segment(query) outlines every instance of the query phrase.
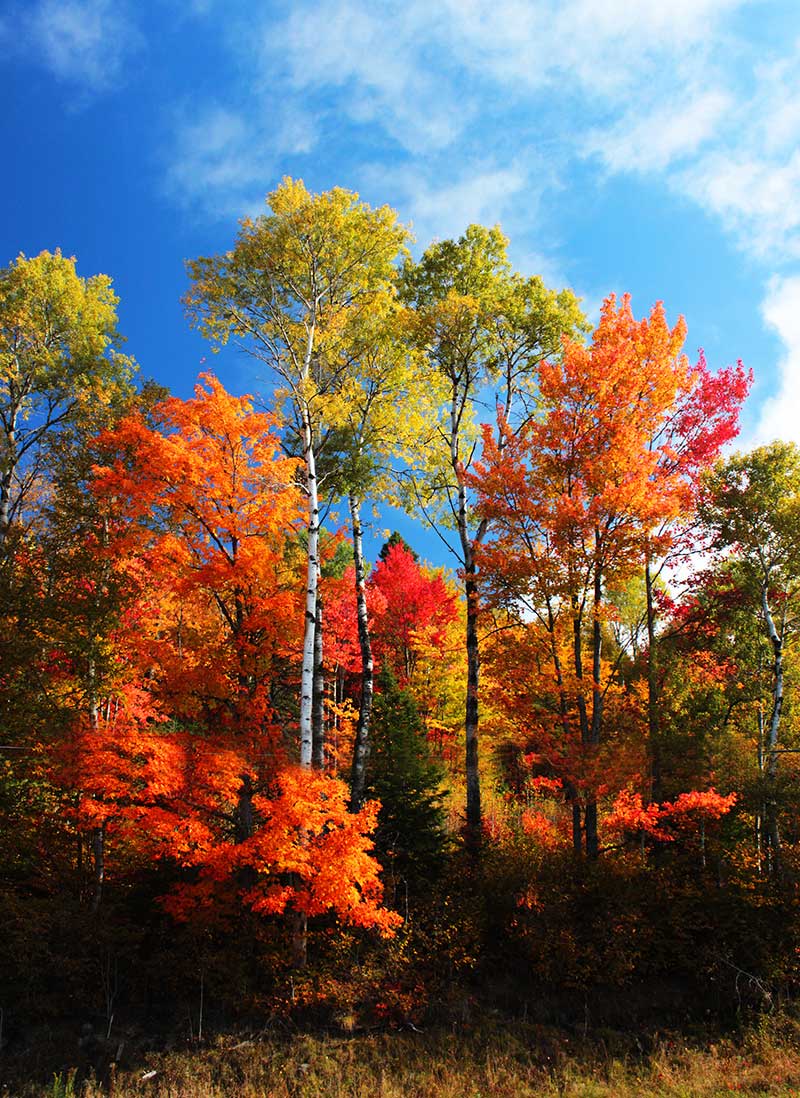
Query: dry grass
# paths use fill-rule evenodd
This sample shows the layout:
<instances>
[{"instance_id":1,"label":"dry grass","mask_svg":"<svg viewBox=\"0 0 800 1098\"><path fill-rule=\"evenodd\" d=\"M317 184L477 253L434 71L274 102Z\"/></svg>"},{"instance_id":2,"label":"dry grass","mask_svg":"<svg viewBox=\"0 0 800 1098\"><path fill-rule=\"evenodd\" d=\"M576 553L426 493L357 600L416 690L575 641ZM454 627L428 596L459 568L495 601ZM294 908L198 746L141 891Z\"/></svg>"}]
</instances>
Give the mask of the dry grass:
<instances>
[{"instance_id":1,"label":"dry grass","mask_svg":"<svg viewBox=\"0 0 800 1098\"><path fill-rule=\"evenodd\" d=\"M541 1025L480 1026L471 1032L408 1032L373 1035L279 1038L271 1036L245 1041L220 1037L212 1047L143 1055L136 1067L118 1071L103 1085L91 1080L73 1084L66 1073L45 1087L0 1088L1 1098L134 1098L440 1098L666 1098L715 1098L722 1095L740 1094L800 1098L800 1026L785 1018L764 1020L739 1042L725 1040L700 1048L665 1039L647 1054L635 1053L635 1043L618 1033L586 1039Z\"/></svg>"}]
</instances>

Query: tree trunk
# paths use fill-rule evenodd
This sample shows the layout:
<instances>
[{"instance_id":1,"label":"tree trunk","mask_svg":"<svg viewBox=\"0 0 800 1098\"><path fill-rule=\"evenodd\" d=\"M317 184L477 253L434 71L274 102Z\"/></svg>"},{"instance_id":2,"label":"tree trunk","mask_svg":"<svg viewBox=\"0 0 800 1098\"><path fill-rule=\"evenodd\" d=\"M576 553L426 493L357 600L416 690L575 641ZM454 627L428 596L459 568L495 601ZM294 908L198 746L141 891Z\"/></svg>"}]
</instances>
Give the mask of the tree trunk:
<instances>
[{"instance_id":1,"label":"tree trunk","mask_svg":"<svg viewBox=\"0 0 800 1098\"><path fill-rule=\"evenodd\" d=\"M587 800L584 815L585 849L586 854L589 859L598 859L599 853L598 810L595 792L587 792Z\"/></svg>"},{"instance_id":2,"label":"tree trunk","mask_svg":"<svg viewBox=\"0 0 800 1098\"><path fill-rule=\"evenodd\" d=\"M762 583L762 607L769 637L773 651L773 678L772 705L767 738L766 778L767 784L766 809L766 837L770 854L770 868L774 875L780 872L780 833L778 819L777 790L778 751L779 735L784 692L783 640L776 627L769 607L768 588L768 577Z\"/></svg>"},{"instance_id":3,"label":"tree trunk","mask_svg":"<svg viewBox=\"0 0 800 1098\"><path fill-rule=\"evenodd\" d=\"M594 578L593 606L592 649L592 700L591 743L594 748L600 744L602 730L603 698L600 679L601 675L602 635L601 622L602 592L602 572L599 559L595 565Z\"/></svg>"},{"instance_id":4,"label":"tree trunk","mask_svg":"<svg viewBox=\"0 0 800 1098\"><path fill-rule=\"evenodd\" d=\"M572 595L573 656L574 671L579 684L577 695L577 704L581 737L581 741L584 746L590 742L590 735L588 715L585 698L582 691L583 669L582 640L583 609L576 595Z\"/></svg>"},{"instance_id":5,"label":"tree trunk","mask_svg":"<svg viewBox=\"0 0 800 1098\"><path fill-rule=\"evenodd\" d=\"M351 492L349 499L352 526L359 647L361 658L361 696L354 744L351 780L350 811L357 812L363 804L366 779L366 768L370 747L370 726L374 687L374 665L370 637L365 585L365 575L360 514L361 500Z\"/></svg>"},{"instance_id":6,"label":"tree trunk","mask_svg":"<svg viewBox=\"0 0 800 1098\"><path fill-rule=\"evenodd\" d=\"M601 624L602 588L602 568L598 557L594 566L592 641L592 707L589 734L589 743L595 754L601 740L603 705L603 699L600 680L601 672L602 636ZM598 812L595 790L587 791L584 831L587 857L595 860L599 855ZM599 532L595 531L596 554L599 551Z\"/></svg>"},{"instance_id":7,"label":"tree trunk","mask_svg":"<svg viewBox=\"0 0 800 1098\"><path fill-rule=\"evenodd\" d=\"M251 780L249 775L245 774L241 778L235 817L235 838L237 843L245 842L253 836L255 829L255 819L252 798L253 793Z\"/></svg>"},{"instance_id":8,"label":"tree trunk","mask_svg":"<svg viewBox=\"0 0 800 1098\"><path fill-rule=\"evenodd\" d=\"M312 766L313 748L312 711L313 707L319 568L319 508L316 457L313 446L313 430L308 408L304 405L301 411L308 508L307 581L305 608L305 623L301 679L300 718L300 766L309 770ZM292 966L298 969L305 968L307 956L307 916L295 912L291 917L292 935ZM306 368L307 368L314 336L310 336Z\"/></svg>"},{"instance_id":9,"label":"tree trunk","mask_svg":"<svg viewBox=\"0 0 800 1098\"><path fill-rule=\"evenodd\" d=\"M295 970L304 970L307 965L307 945L308 941L307 928L307 916L300 912L291 912L291 919L292 936L291 945L291 967Z\"/></svg>"},{"instance_id":10,"label":"tree trunk","mask_svg":"<svg viewBox=\"0 0 800 1098\"><path fill-rule=\"evenodd\" d=\"M5 444L7 465L0 478L0 548L4 544L10 527L11 515L11 488L17 462L16 447L16 412L11 414L10 424L6 432Z\"/></svg>"},{"instance_id":11,"label":"tree trunk","mask_svg":"<svg viewBox=\"0 0 800 1098\"><path fill-rule=\"evenodd\" d=\"M662 768L658 688L658 673L655 625L655 610L649 545L646 549L645 570L646 610L648 645L647 670L648 696L648 737L650 760L650 801L659 804L663 798L662 777Z\"/></svg>"},{"instance_id":12,"label":"tree trunk","mask_svg":"<svg viewBox=\"0 0 800 1098\"><path fill-rule=\"evenodd\" d=\"M8 469L0 479L0 546L4 545L10 526L10 495L12 475L11 469Z\"/></svg>"},{"instance_id":13,"label":"tree trunk","mask_svg":"<svg viewBox=\"0 0 800 1098\"><path fill-rule=\"evenodd\" d=\"M471 552L465 569L466 611L467 688L465 722L466 817L468 843L475 848L480 844L482 816L481 809L478 730L479 726L479 683L480 659L478 633L478 587L474 563Z\"/></svg>"},{"instance_id":14,"label":"tree trunk","mask_svg":"<svg viewBox=\"0 0 800 1098\"><path fill-rule=\"evenodd\" d=\"M765 742L764 737L764 721L763 702L759 698L757 717L758 736L757 753L757 760L761 790L761 799L755 818L755 838L759 877L763 871L763 861L764 831L766 815L766 807L763 794L763 782L765 766L764 751Z\"/></svg>"},{"instance_id":15,"label":"tree trunk","mask_svg":"<svg viewBox=\"0 0 800 1098\"><path fill-rule=\"evenodd\" d=\"M323 770L325 761L325 733L324 710L325 683L323 653L323 603L318 593L315 628L314 671L314 677L312 707L312 765L315 769Z\"/></svg>"},{"instance_id":16,"label":"tree trunk","mask_svg":"<svg viewBox=\"0 0 800 1098\"><path fill-rule=\"evenodd\" d=\"M306 409L303 409L302 427L308 504L308 549L307 582L305 606L305 623L301 680L300 719L300 765L305 768L311 768L313 743L312 720L315 639L316 629L318 577L319 571L318 549L319 527L319 505L315 458L311 423Z\"/></svg>"},{"instance_id":17,"label":"tree trunk","mask_svg":"<svg viewBox=\"0 0 800 1098\"><path fill-rule=\"evenodd\" d=\"M551 656L557 685L559 692L559 706L564 742L568 744L570 734L567 699L564 687L563 671L556 638L556 619L549 596L546 601L548 614L548 632L550 640ZM568 802L571 806L572 816L572 830L573 850L579 856L582 851L583 831L582 814L577 791L571 782L565 782L564 789Z\"/></svg>"},{"instance_id":18,"label":"tree trunk","mask_svg":"<svg viewBox=\"0 0 800 1098\"><path fill-rule=\"evenodd\" d=\"M103 893L105 874L105 822L101 826L93 829L91 838L94 867L94 889L91 910L93 914L97 914L100 908Z\"/></svg>"},{"instance_id":19,"label":"tree trunk","mask_svg":"<svg viewBox=\"0 0 800 1098\"><path fill-rule=\"evenodd\" d=\"M456 521L463 556L466 603L466 627L465 642L467 666L467 687L465 713L466 838L467 845L474 853L480 848L482 822L479 765L479 685L480 659L478 629L478 586L474 550L484 536L485 524L479 530L474 541L469 537L466 490L458 446L458 426L459 418L455 399L451 411L451 464L458 483Z\"/></svg>"}]
</instances>

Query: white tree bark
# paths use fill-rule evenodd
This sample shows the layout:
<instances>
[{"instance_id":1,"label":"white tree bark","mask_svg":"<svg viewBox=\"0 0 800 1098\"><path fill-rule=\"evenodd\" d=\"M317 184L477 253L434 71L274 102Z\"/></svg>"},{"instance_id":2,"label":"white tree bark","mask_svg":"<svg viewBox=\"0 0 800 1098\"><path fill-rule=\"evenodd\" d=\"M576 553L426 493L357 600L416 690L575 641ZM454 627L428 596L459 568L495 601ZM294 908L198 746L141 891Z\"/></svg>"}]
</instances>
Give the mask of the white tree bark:
<instances>
[{"instance_id":1,"label":"white tree bark","mask_svg":"<svg viewBox=\"0 0 800 1098\"><path fill-rule=\"evenodd\" d=\"M307 581L305 605L305 622L301 679L300 728L300 766L311 769L313 749L313 724L312 720L313 704L314 660L319 562L318 552L319 532L319 511L318 490L312 430L308 414L304 411L302 420L304 455L306 470L306 487L308 502L308 546Z\"/></svg>"}]
</instances>

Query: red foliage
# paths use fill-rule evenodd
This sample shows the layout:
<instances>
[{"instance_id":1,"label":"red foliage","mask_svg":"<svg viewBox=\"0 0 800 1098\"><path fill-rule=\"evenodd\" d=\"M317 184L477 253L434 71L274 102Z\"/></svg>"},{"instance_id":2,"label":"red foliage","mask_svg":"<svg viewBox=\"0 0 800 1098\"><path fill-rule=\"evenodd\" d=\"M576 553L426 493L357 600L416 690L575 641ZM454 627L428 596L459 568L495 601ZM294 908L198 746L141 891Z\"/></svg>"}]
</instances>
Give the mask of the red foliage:
<instances>
[{"instance_id":1,"label":"red foliage","mask_svg":"<svg viewBox=\"0 0 800 1098\"><path fill-rule=\"evenodd\" d=\"M640 794L626 789L619 793L609 814L605 817L604 825L610 832L635 834L642 832L659 841L670 842L676 838L670 827L683 831L694 830L702 821L716 821L729 812L737 801L736 792L725 795L719 794L713 788L706 791L692 791L680 794L674 802L652 803L645 807Z\"/></svg>"},{"instance_id":2,"label":"red foliage","mask_svg":"<svg viewBox=\"0 0 800 1098\"><path fill-rule=\"evenodd\" d=\"M411 553L401 543L389 547L385 559L379 561L369 578L368 589L380 596L384 604L373 597L372 635L375 653L379 661L387 661L400 685L406 684L413 673L420 641L433 648L444 646L447 626L457 619L457 598L448 590L441 572L430 573L418 564Z\"/></svg>"}]
</instances>

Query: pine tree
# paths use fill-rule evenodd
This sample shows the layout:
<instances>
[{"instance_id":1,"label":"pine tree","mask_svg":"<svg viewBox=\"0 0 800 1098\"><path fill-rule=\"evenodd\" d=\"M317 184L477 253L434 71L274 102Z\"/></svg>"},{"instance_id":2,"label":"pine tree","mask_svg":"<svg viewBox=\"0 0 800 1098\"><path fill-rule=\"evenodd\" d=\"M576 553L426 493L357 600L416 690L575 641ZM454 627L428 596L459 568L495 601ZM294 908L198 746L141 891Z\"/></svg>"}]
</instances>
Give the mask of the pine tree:
<instances>
[{"instance_id":1,"label":"pine tree","mask_svg":"<svg viewBox=\"0 0 800 1098\"><path fill-rule=\"evenodd\" d=\"M409 691L400 688L390 670L384 667L378 677L374 713L374 736L368 771L368 795L381 801L381 806L375 840L380 859L390 870L395 880L404 879L412 889L430 880L441 866L446 844L442 783L444 776L443 767L432 757L415 702Z\"/></svg>"}]
</instances>

